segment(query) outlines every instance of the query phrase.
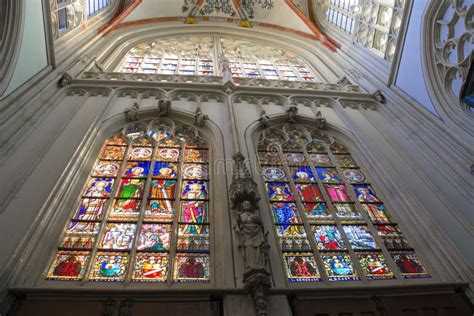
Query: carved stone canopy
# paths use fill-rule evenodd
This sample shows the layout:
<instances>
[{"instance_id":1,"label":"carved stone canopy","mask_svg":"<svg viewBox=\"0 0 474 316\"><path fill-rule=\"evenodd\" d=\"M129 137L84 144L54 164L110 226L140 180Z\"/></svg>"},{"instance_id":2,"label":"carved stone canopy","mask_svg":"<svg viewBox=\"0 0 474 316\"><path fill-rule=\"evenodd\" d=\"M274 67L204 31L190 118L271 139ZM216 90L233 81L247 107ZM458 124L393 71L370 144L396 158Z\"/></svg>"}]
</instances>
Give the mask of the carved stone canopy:
<instances>
[{"instance_id":1,"label":"carved stone canopy","mask_svg":"<svg viewBox=\"0 0 474 316\"><path fill-rule=\"evenodd\" d=\"M234 209L238 209L240 205L243 201L247 201L251 202L253 206L257 205L260 199L256 183L253 180L250 175L250 173L245 164L245 157L241 153L237 153L233 158L234 162L233 179L230 189L229 194L230 194L231 206Z\"/></svg>"}]
</instances>

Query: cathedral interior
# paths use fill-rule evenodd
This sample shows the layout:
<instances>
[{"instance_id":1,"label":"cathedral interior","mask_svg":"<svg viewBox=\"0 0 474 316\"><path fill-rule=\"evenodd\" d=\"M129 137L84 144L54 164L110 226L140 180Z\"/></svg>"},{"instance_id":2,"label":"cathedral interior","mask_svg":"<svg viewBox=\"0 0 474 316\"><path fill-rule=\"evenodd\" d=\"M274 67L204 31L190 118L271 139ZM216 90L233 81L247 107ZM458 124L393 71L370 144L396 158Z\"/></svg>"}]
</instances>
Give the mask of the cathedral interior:
<instances>
[{"instance_id":1,"label":"cathedral interior","mask_svg":"<svg viewBox=\"0 0 474 316\"><path fill-rule=\"evenodd\" d=\"M474 2L464 0L0 0L0 316L170 316L425 316L473 316L474 288Z\"/></svg>"}]
</instances>

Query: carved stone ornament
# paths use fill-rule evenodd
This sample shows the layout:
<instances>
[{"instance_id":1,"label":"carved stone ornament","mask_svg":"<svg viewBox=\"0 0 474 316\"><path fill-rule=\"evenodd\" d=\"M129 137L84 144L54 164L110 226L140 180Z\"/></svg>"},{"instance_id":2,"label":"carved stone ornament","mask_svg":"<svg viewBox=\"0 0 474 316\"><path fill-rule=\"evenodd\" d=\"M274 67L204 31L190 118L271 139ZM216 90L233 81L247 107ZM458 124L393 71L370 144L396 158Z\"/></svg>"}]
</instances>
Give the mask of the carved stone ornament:
<instances>
[{"instance_id":1,"label":"carved stone ornament","mask_svg":"<svg viewBox=\"0 0 474 316\"><path fill-rule=\"evenodd\" d=\"M386 104L386 99L385 97L380 90L378 90L374 93L374 97L375 101L382 104Z\"/></svg>"},{"instance_id":2,"label":"carved stone ornament","mask_svg":"<svg viewBox=\"0 0 474 316\"><path fill-rule=\"evenodd\" d=\"M137 102L136 102L131 106L133 107L127 108L124 111L124 113L126 118L126 122L134 122L139 120L139 106Z\"/></svg>"},{"instance_id":3,"label":"carved stone ornament","mask_svg":"<svg viewBox=\"0 0 474 316\"><path fill-rule=\"evenodd\" d=\"M340 78L337 82L337 84L344 85L350 85L352 84L348 78L346 77L348 76L344 76Z\"/></svg>"},{"instance_id":4,"label":"carved stone ornament","mask_svg":"<svg viewBox=\"0 0 474 316\"><path fill-rule=\"evenodd\" d=\"M61 77L58 82L58 87L62 88L67 86L71 85L73 79L66 71Z\"/></svg>"},{"instance_id":5,"label":"carved stone ornament","mask_svg":"<svg viewBox=\"0 0 474 316\"><path fill-rule=\"evenodd\" d=\"M194 119L194 124L199 127L202 127L205 123L205 121L209 119L208 115L203 114L200 108L201 107L198 107L195 112Z\"/></svg>"},{"instance_id":6,"label":"carved stone ornament","mask_svg":"<svg viewBox=\"0 0 474 316\"><path fill-rule=\"evenodd\" d=\"M262 126L264 129L269 127L270 119L268 115L267 116L265 110L263 110L260 112L260 116L259 121Z\"/></svg>"},{"instance_id":7,"label":"carved stone ornament","mask_svg":"<svg viewBox=\"0 0 474 316\"><path fill-rule=\"evenodd\" d=\"M288 115L288 122L292 123L296 123L297 120L296 119L298 110L297 106L293 105L289 107L287 111Z\"/></svg>"},{"instance_id":8,"label":"carved stone ornament","mask_svg":"<svg viewBox=\"0 0 474 316\"><path fill-rule=\"evenodd\" d=\"M169 114L171 107L171 102L168 98L164 97L158 101L158 116L161 117L169 115Z\"/></svg>"},{"instance_id":9,"label":"carved stone ornament","mask_svg":"<svg viewBox=\"0 0 474 316\"><path fill-rule=\"evenodd\" d=\"M323 130L327 128L327 123L326 119L322 117L321 111L319 111L316 113L315 126L316 128L322 130Z\"/></svg>"},{"instance_id":10,"label":"carved stone ornament","mask_svg":"<svg viewBox=\"0 0 474 316\"><path fill-rule=\"evenodd\" d=\"M240 152L233 156L234 162L233 179L230 189L231 206L234 212L236 219L236 224L234 227L238 240L238 248L244 260L245 270L243 277L244 286L251 297L254 304L255 310L257 316L267 316L267 295L271 286L270 275L268 268L268 254L269 246L263 223L258 211L258 202L260 198L257 191L257 186L251 177L248 169L245 164L245 158Z\"/></svg>"},{"instance_id":11,"label":"carved stone ornament","mask_svg":"<svg viewBox=\"0 0 474 316\"><path fill-rule=\"evenodd\" d=\"M230 67L230 63L229 59L225 56L222 56L221 61L222 81L222 87L223 91L227 94L231 94L236 91L236 86L233 79L232 74Z\"/></svg>"}]
</instances>

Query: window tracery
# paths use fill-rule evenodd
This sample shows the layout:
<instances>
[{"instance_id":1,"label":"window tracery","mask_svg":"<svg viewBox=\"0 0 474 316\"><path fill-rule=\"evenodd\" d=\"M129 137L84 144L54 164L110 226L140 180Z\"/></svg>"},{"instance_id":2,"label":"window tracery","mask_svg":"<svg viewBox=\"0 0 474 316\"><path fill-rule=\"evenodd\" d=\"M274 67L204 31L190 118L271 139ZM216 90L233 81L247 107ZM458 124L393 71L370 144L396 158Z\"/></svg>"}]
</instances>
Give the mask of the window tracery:
<instances>
[{"instance_id":1,"label":"window tracery","mask_svg":"<svg viewBox=\"0 0 474 316\"><path fill-rule=\"evenodd\" d=\"M381 54L387 60L392 61L395 53L398 35L400 31L406 0L325 0L326 4L326 9L325 14L328 21L344 31L352 35L354 41Z\"/></svg>"},{"instance_id":2,"label":"window tracery","mask_svg":"<svg viewBox=\"0 0 474 316\"><path fill-rule=\"evenodd\" d=\"M433 36L429 43L433 60L433 67L437 73L440 82L439 86L446 90L451 97L451 101L459 100L462 87L468 78L469 68L472 63L474 47L474 25L472 21L474 12L474 4L469 4L465 1L443 1L437 4L437 9L434 15L433 25L434 29ZM468 107L469 111L474 111L473 107Z\"/></svg>"},{"instance_id":3,"label":"window tracery","mask_svg":"<svg viewBox=\"0 0 474 316\"><path fill-rule=\"evenodd\" d=\"M260 167L286 271L289 282L341 281L372 280L402 278L420 278L429 277L412 248L387 210L383 201L346 147L315 130L309 130L301 126L287 124L281 128L269 128L262 132L257 148Z\"/></svg>"},{"instance_id":4,"label":"window tracery","mask_svg":"<svg viewBox=\"0 0 474 316\"><path fill-rule=\"evenodd\" d=\"M223 55L228 59L233 78L256 78L293 81L305 81L312 82L316 81L316 76L307 63L294 53L264 45L241 40L203 36L194 36L192 37L176 37L159 40L139 45L129 51L117 71L128 73L172 74L208 76L218 75L216 65Z\"/></svg>"},{"instance_id":5,"label":"window tracery","mask_svg":"<svg viewBox=\"0 0 474 316\"><path fill-rule=\"evenodd\" d=\"M106 140L100 152L81 196L79 204L67 225L56 254L47 273L47 280L64 280L156 282L209 282L210 249L209 240L209 147L194 127L164 119L148 122L128 124L121 133Z\"/></svg>"}]
</instances>

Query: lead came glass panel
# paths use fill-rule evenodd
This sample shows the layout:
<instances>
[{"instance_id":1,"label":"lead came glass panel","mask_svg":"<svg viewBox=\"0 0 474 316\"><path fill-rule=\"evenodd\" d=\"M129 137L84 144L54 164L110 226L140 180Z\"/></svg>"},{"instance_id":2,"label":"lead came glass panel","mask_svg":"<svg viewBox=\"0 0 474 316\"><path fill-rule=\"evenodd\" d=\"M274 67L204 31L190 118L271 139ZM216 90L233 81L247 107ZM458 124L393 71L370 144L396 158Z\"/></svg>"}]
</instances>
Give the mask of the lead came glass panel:
<instances>
[{"instance_id":1,"label":"lead came glass panel","mask_svg":"<svg viewBox=\"0 0 474 316\"><path fill-rule=\"evenodd\" d=\"M332 141L318 130L308 131L301 127L288 124L280 128L272 128L263 131L257 145L259 164L281 251L284 264L289 282L310 282L319 281L326 277L328 281L390 280L396 278L429 277L399 228L389 215L380 196L375 190L345 146ZM317 270L323 269L325 273L322 277Z\"/></svg>"},{"instance_id":2,"label":"lead came glass panel","mask_svg":"<svg viewBox=\"0 0 474 316\"><path fill-rule=\"evenodd\" d=\"M120 282L128 280L135 282L207 282L210 278L210 254L211 248L208 200L210 179L208 163L209 157L207 142L200 138L193 126L177 125L169 119L161 119L147 124L133 123L124 127L124 133L107 139L85 185L71 221L66 225L63 235L58 243L58 250L46 274L48 280L82 280L106 282Z\"/></svg>"}]
</instances>

